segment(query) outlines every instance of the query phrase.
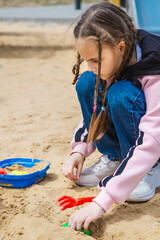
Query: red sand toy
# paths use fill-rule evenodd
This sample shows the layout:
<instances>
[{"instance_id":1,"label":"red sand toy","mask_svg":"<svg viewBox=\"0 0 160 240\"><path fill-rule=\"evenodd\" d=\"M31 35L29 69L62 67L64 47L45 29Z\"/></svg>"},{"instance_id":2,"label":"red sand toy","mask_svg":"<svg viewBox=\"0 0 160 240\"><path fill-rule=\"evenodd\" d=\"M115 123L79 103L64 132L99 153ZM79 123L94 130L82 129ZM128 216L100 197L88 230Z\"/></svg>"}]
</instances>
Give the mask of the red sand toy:
<instances>
[{"instance_id":1,"label":"red sand toy","mask_svg":"<svg viewBox=\"0 0 160 240\"><path fill-rule=\"evenodd\" d=\"M6 174L8 173L4 170L4 169L0 167L0 174L3 174L1 175Z\"/></svg>"},{"instance_id":2,"label":"red sand toy","mask_svg":"<svg viewBox=\"0 0 160 240\"><path fill-rule=\"evenodd\" d=\"M72 208L72 207L81 205L87 202L92 202L92 200L96 197L89 197L79 198L75 198L68 196L65 195L61 197L56 201L59 203L59 206L62 206L61 210L64 210L68 208Z\"/></svg>"}]
</instances>

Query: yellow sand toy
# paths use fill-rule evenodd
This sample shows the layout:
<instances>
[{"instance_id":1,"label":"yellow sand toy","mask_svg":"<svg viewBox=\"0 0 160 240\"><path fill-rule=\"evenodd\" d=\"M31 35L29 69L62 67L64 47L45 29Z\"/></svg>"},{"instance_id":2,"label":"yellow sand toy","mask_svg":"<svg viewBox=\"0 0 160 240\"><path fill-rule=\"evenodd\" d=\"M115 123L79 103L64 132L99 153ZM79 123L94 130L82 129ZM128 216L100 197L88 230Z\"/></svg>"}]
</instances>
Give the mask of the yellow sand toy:
<instances>
[{"instance_id":1,"label":"yellow sand toy","mask_svg":"<svg viewBox=\"0 0 160 240\"><path fill-rule=\"evenodd\" d=\"M16 170L12 171L9 175L25 175L29 173L27 172L21 171Z\"/></svg>"}]
</instances>

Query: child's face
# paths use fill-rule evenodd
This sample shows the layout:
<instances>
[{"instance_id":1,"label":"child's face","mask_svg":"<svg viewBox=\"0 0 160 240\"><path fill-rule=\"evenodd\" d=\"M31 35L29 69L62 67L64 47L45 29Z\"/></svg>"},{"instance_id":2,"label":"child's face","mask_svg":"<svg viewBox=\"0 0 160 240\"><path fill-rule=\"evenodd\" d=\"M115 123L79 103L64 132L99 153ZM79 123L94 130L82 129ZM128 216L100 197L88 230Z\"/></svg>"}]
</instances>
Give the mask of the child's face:
<instances>
[{"instance_id":1,"label":"child's face","mask_svg":"<svg viewBox=\"0 0 160 240\"><path fill-rule=\"evenodd\" d=\"M119 44L113 48L106 44L102 44L102 48L101 65L101 70L100 77L104 80L111 78L119 67L122 61L124 51L120 50L120 48ZM76 48L79 53L83 59L87 62L88 68L88 70L94 72L97 76L98 72L98 48L97 44L95 40L79 38L76 41Z\"/></svg>"}]
</instances>

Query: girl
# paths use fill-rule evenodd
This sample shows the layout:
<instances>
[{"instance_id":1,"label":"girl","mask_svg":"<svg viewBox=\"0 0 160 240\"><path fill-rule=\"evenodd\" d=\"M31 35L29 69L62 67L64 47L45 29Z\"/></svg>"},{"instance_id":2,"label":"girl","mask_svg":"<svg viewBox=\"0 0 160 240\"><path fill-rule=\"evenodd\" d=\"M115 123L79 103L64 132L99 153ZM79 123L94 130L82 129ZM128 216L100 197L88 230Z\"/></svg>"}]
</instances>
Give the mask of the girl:
<instances>
[{"instance_id":1,"label":"girl","mask_svg":"<svg viewBox=\"0 0 160 240\"><path fill-rule=\"evenodd\" d=\"M160 37L141 30L135 30L131 19L123 10L108 2L105 2L91 6L81 17L74 29L74 33L77 52L77 63L73 69L75 76L73 84L75 84L77 80L76 89L82 111L83 119L75 132L71 145L73 150L69 158L63 165L63 172L65 176L79 185L86 186L93 186L99 183L100 194L94 198L93 202L78 211L71 216L69 222L69 226L74 229L80 230L83 225L86 232L90 223L100 217L115 203L122 203L126 200L135 201L146 201L150 199L154 196L156 188L160 185L160 165L158 162L160 155L160 63ZM85 158L95 151L95 147L103 154L97 163L81 172ZM78 80L80 66L82 61L86 61L88 65L88 71L83 73ZM73 174L76 167L76 175Z\"/></svg>"}]
</instances>

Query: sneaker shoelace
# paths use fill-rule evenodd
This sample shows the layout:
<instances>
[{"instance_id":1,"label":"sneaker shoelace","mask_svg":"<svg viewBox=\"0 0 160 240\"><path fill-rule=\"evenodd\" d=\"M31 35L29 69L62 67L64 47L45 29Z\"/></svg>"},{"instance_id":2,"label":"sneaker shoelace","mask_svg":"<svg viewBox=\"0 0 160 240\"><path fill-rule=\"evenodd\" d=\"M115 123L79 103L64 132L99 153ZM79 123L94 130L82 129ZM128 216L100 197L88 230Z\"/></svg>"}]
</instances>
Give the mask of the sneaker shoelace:
<instances>
[{"instance_id":1,"label":"sneaker shoelace","mask_svg":"<svg viewBox=\"0 0 160 240\"><path fill-rule=\"evenodd\" d=\"M105 163L101 160L99 160L99 161L95 163L92 167L93 169L97 170L102 168L104 164L105 166Z\"/></svg>"}]
</instances>

